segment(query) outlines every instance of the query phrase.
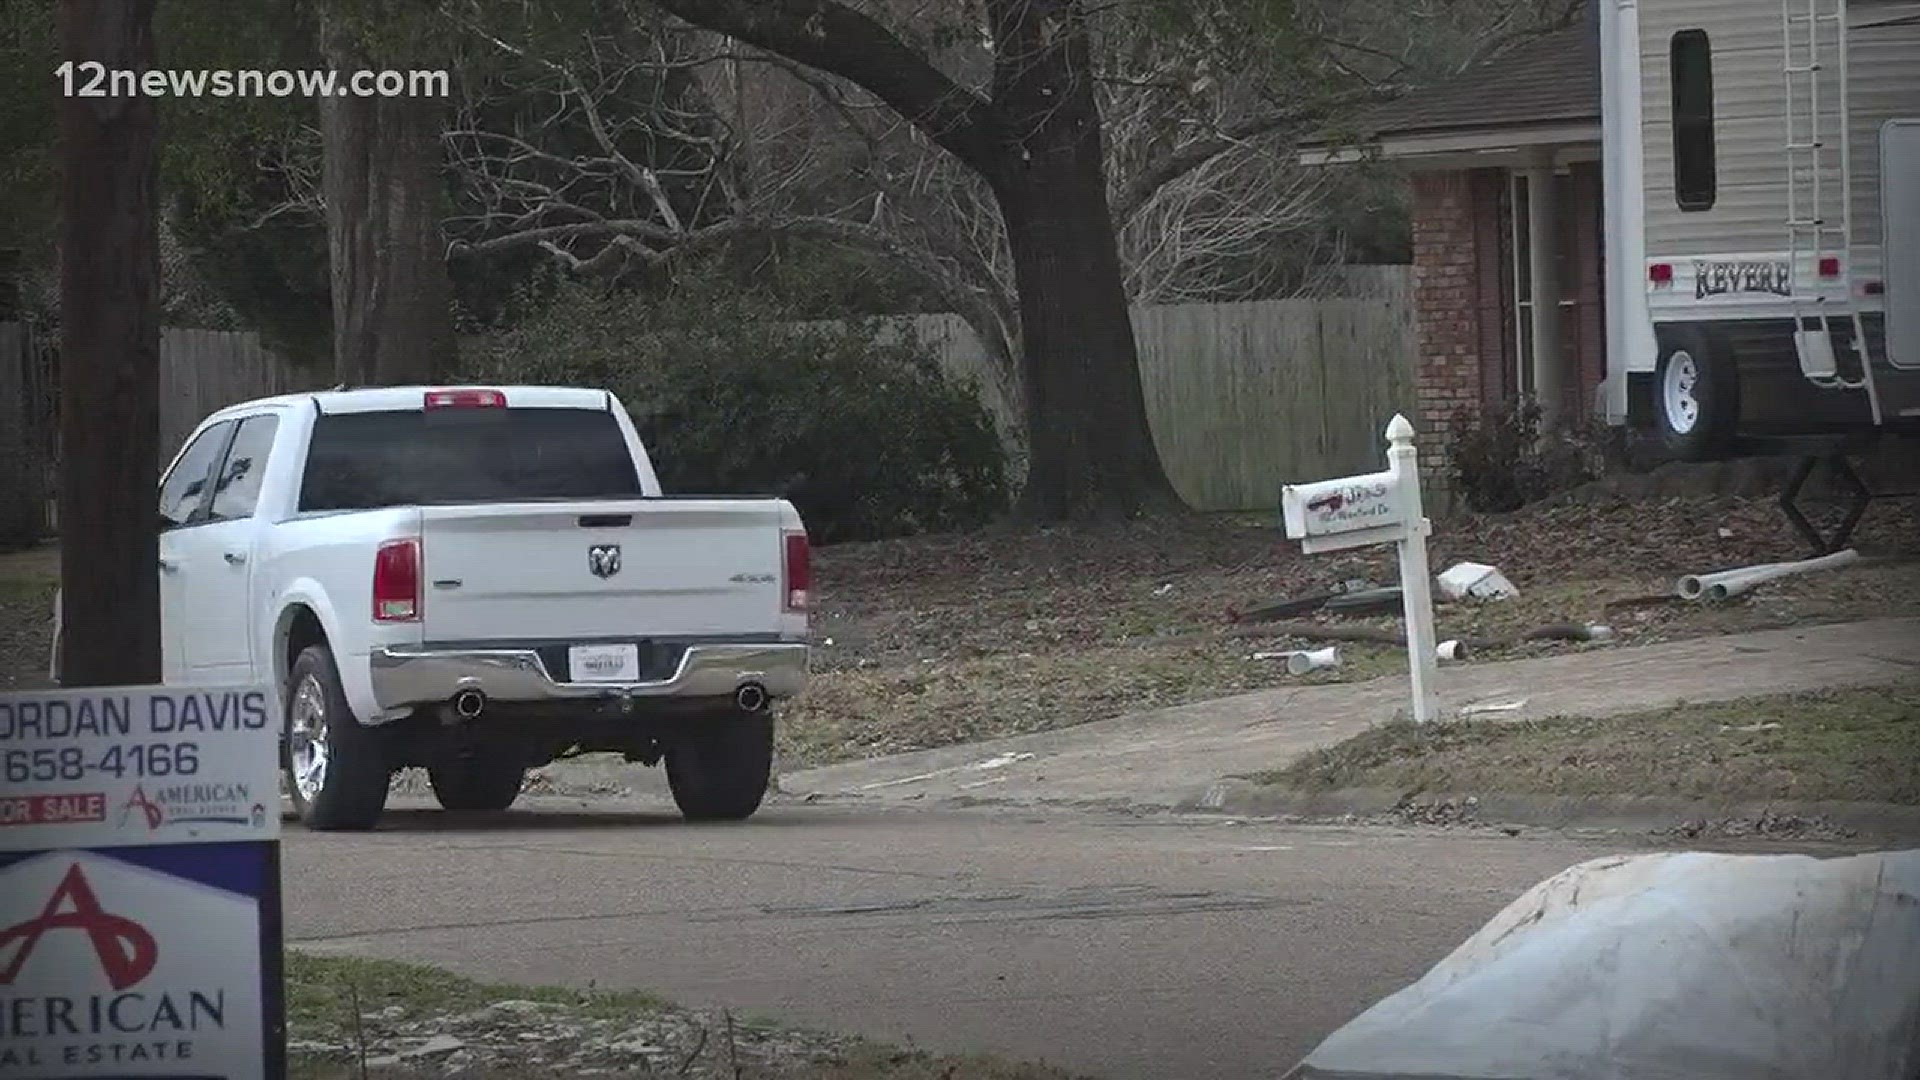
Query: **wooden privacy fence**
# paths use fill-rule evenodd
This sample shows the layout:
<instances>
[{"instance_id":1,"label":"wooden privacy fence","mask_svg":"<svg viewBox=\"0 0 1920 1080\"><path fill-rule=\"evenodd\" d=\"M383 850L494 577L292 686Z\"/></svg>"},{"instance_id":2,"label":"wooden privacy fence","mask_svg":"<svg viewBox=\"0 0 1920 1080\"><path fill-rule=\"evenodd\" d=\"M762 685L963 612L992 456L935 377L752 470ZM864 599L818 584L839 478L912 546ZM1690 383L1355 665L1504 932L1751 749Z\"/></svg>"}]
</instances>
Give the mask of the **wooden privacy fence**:
<instances>
[{"instance_id":1,"label":"wooden privacy fence","mask_svg":"<svg viewBox=\"0 0 1920 1080\"><path fill-rule=\"evenodd\" d=\"M1349 284L1350 298L1138 307L1133 313L1145 400L1156 445L1176 490L1195 510L1274 510L1281 484L1368 471L1380 456L1379 433L1395 412L1412 412L1416 345L1408 267L1378 267ZM161 340L161 458L169 459L197 423L211 412L241 400L322 387L329 373L302 369L265 350L254 333L169 328ZM12 529L33 535L51 528L54 371L49 342L37 344L20 324L0 324L0 540ZM923 315L894 321L923 340L950 374L977 377L985 405L1007 431L1017 423L988 352L958 315Z\"/></svg>"},{"instance_id":2,"label":"wooden privacy fence","mask_svg":"<svg viewBox=\"0 0 1920 1080\"><path fill-rule=\"evenodd\" d=\"M160 438L162 462L169 460L200 421L219 408L255 398L322 388L332 372L304 370L263 348L256 333L168 328L161 333Z\"/></svg>"},{"instance_id":3,"label":"wooden privacy fence","mask_svg":"<svg viewBox=\"0 0 1920 1080\"><path fill-rule=\"evenodd\" d=\"M48 532L51 524L51 487L54 439L50 379L55 369L44 361L27 326L19 323L0 323L0 546L35 540Z\"/></svg>"},{"instance_id":4,"label":"wooden privacy fence","mask_svg":"<svg viewBox=\"0 0 1920 1080\"><path fill-rule=\"evenodd\" d=\"M1170 480L1187 504L1201 510L1269 510L1277 507L1281 485L1374 470L1381 451L1379 434L1396 412L1413 413L1415 338L1410 305L1385 299L1325 299L1143 308L1134 312L1144 394L1155 441Z\"/></svg>"},{"instance_id":5,"label":"wooden privacy fence","mask_svg":"<svg viewBox=\"0 0 1920 1080\"><path fill-rule=\"evenodd\" d=\"M56 532L58 381L58 339L36 337L24 323L0 323L0 543L37 538ZM307 372L262 348L255 333L164 328L160 344L160 463L164 467L201 419L220 408L250 398L314 388L325 380L327 372Z\"/></svg>"},{"instance_id":6,"label":"wooden privacy fence","mask_svg":"<svg viewBox=\"0 0 1920 1080\"><path fill-rule=\"evenodd\" d=\"M1349 298L1143 306L1132 311L1148 418L1162 461L1176 490L1193 509L1211 511L1276 509L1280 485L1368 471L1378 463L1381 431L1396 412L1414 413L1416 341L1409 267L1368 267ZM977 377L985 403L1005 431L1018 421L999 386L990 356L965 321L951 314L903 319L951 373Z\"/></svg>"}]
</instances>

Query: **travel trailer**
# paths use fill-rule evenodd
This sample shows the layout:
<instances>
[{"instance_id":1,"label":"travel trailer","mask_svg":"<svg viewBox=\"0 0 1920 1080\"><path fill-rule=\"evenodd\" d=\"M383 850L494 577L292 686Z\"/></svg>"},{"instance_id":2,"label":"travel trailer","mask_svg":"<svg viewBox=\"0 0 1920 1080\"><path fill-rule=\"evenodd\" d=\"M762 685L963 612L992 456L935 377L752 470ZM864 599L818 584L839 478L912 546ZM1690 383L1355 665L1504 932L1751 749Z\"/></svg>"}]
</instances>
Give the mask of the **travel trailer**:
<instances>
[{"instance_id":1,"label":"travel trailer","mask_svg":"<svg viewBox=\"0 0 1920 1080\"><path fill-rule=\"evenodd\" d=\"M1791 434L1920 428L1920 0L1600 0L1608 372L1602 397L1609 421L1640 420L1685 456L1702 457L1724 448L1738 427Z\"/></svg>"}]
</instances>

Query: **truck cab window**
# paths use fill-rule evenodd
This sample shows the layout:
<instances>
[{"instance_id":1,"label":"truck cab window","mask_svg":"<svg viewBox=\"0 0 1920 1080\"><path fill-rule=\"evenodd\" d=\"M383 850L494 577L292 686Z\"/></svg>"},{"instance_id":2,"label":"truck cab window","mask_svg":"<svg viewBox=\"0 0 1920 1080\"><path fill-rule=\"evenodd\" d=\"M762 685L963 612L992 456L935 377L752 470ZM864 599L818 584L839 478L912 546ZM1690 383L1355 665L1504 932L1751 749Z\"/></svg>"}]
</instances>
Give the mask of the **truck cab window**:
<instances>
[{"instance_id":1,"label":"truck cab window","mask_svg":"<svg viewBox=\"0 0 1920 1080\"><path fill-rule=\"evenodd\" d=\"M208 482L215 464L220 458L234 427L233 421L225 421L208 428L191 441L161 485L159 496L159 512L163 528L177 528L194 522L195 516L204 504Z\"/></svg>"},{"instance_id":2,"label":"truck cab window","mask_svg":"<svg viewBox=\"0 0 1920 1080\"><path fill-rule=\"evenodd\" d=\"M243 419L222 465L213 498L211 516L213 520L238 520L251 517L254 511L268 459L278 429L278 417L271 415L257 415Z\"/></svg>"},{"instance_id":3,"label":"truck cab window","mask_svg":"<svg viewBox=\"0 0 1920 1080\"><path fill-rule=\"evenodd\" d=\"M1717 200L1717 166L1715 136L1714 88L1711 41L1705 30L1689 29L1674 34L1670 45L1675 198L1681 210L1691 212L1709 211Z\"/></svg>"},{"instance_id":4,"label":"truck cab window","mask_svg":"<svg viewBox=\"0 0 1920 1080\"><path fill-rule=\"evenodd\" d=\"M454 409L344 413L319 417L314 428L299 503L300 511L358 510L393 506L578 499L639 498L643 493L633 459L613 414L604 410L517 407L509 409Z\"/></svg>"}]
</instances>

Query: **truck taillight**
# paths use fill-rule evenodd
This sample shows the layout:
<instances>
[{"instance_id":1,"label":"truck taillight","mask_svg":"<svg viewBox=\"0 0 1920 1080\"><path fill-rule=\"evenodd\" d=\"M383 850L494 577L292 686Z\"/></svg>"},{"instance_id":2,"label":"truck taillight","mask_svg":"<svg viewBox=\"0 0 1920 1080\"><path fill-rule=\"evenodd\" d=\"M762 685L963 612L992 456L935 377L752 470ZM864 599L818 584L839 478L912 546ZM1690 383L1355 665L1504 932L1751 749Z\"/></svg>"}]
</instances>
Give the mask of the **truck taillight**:
<instances>
[{"instance_id":1,"label":"truck taillight","mask_svg":"<svg viewBox=\"0 0 1920 1080\"><path fill-rule=\"evenodd\" d=\"M784 533L784 606L787 611L803 611L807 609L810 589L810 545L805 531Z\"/></svg>"},{"instance_id":2,"label":"truck taillight","mask_svg":"<svg viewBox=\"0 0 1920 1080\"><path fill-rule=\"evenodd\" d=\"M429 410L443 408L499 408L507 406L504 392L493 389L462 389L429 390L425 395L423 407Z\"/></svg>"},{"instance_id":3,"label":"truck taillight","mask_svg":"<svg viewBox=\"0 0 1920 1080\"><path fill-rule=\"evenodd\" d=\"M409 622L419 620L421 613L421 574L420 541L414 538L382 542L376 553L373 576L373 617L376 622Z\"/></svg>"},{"instance_id":4,"label":"truck taillight","mask_svg":"<svg viewBox=\"0 0 1920 1080\"><path fill-rule=\"evenodd\" d=\"M1671 287L1674 281L1674 266L1669 263L1657 263L1651 265L1648 272L1650 281L1655 287L1662 288Z\"/></svg>"}]
</instances>

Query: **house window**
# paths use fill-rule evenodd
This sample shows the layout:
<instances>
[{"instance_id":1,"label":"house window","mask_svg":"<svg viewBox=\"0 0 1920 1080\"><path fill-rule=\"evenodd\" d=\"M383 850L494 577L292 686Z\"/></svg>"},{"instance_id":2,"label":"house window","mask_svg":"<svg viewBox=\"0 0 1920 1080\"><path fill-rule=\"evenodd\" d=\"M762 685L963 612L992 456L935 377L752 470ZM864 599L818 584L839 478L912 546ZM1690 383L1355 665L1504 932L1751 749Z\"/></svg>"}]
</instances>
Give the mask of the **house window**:
<instances>
[{"instance_id":1,"label":"house window","mask_svg":"<svg viewBox=\"0 0 1920 1080\"><path fill-rule=\"evenodd\" d=\"M1711 210L1717 200L1717 180L1712 53L1709 35L1703 30L1678 31L1671 40L1674 181L1676 200L1681 210L1692 212Z\"/></svg>"},{"instance_id":2,"label":"house window","mask_svg":"<svg viewBox=\"0 0 1920 1080\"><path fill-rule=\"evenodd\" d=\"M1529 397L1535 394L1532 257L1530 178L1522 171L1511 171L1505 201L1506 218L1502 246L1510 289L1513 370L1504 387L1509 398ZM1578 349L1577 338L1572 336L1579 321L1579 250L1576 236L1563 227L1556 243L1554 291L1558 294L1563 355L1566 349ZM1597 214L1603 213L1598 200L1582 199L1569 176L1556 176L1554 198L1563 215L1574 214L1583 204Z\"/></svg>"}]
</instances>

